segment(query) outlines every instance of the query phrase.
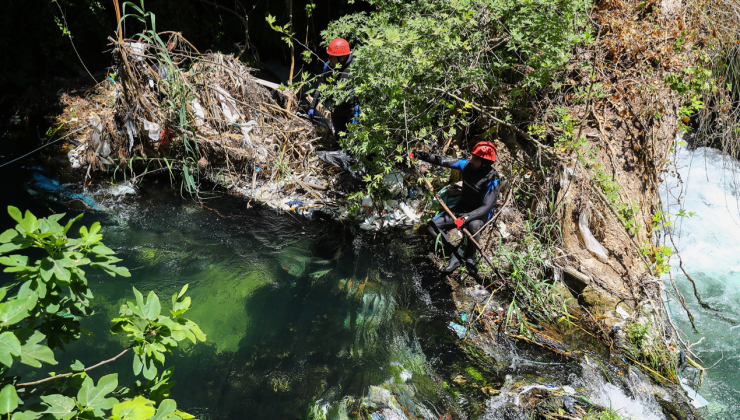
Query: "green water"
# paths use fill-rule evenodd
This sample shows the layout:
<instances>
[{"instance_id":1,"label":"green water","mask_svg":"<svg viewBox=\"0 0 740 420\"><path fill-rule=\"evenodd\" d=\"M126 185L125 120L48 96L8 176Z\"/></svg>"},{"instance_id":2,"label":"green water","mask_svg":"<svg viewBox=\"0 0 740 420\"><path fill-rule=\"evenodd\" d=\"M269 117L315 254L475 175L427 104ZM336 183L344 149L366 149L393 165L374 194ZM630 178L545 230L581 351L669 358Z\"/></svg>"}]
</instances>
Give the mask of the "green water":
<instances>
[{"instance_id":1,"label":"green water","mask_svg":"<svg viewBox=\"0 0 740 420\"><path fill-rule=\"evenodd\" d=\"M421 238L398 233L376 237L336 223L304 221L266 209L247 209L245 201L221 196L206 203L214 211L201 207L200 203L174 195L168 188L157 189L165 180L123 200L104 194L92 194L102 204L99 211L86 210L81 225L101 221L105 244L117 252L133 275L129 278L112 277L90 269L87 276L94 293L94 315L82 322L97 338L84 337L56 356L62 367L78 359L88 366L118 354L125 344L107 331L121 304L133 298L132 286L145 293L152 289L165 301L187 283L194 304L186 316L199 324L207 336L207 343L186 347L168 360L167 365L175 365L173 396L184 409L201 418L218 419L248 418L281 419L306 418L312 413L342 418L352 407L352 402L368 396L420 418L438 418L452 410L465 413L468 402L450 398L442 385L459 352L454 334L447 327L454 310L447 287L428 260L414 256L428 249ZM71 216L81 211L68 208L62 197L42 191L31 181L17 185L6 203L29 209L39 216L66 211ZM131 386L135 382L129 357L125 357L94 370L93 378L118 371L121 384ZM46 373L25 371L24 379L40 378ZM0 216L5 229L11 219ZM391 398L376 395L391 390Z\"/></svg>"}]
</instances>

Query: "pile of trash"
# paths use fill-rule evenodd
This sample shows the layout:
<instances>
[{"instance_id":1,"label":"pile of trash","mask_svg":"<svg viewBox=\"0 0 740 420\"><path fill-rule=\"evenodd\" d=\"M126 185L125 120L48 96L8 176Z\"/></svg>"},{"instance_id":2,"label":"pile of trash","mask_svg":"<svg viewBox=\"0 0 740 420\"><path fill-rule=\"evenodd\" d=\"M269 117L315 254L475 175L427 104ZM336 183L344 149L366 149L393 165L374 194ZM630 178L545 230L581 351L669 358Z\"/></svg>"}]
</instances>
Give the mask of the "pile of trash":
<instances>
[{"instance_id":1,"label":"pile of trash","mask_svg":"<svg viewBox=\"0 0 740 420\"><path fill-rule=\"evenodd\" d=\"M315 153L329 140L330 132L316 128L305 116L289 111L297 102L289 93L272 91L264 86L277 86L252 76L253 70L232 56L215 53L201 54L178 33L173 33L163 46L139 40L112 41L114 65L108 78L81 96L61 95L65 109L58 121L70 135L70 143L76 145L68 154L71 167L85 169L87 178L95 171L120 171L131 174L134 179L152 171L178 172L182 174L184 188L197 192L203 179L277 209L292 211L310 217L319 209L338 220L355 220L363 229L374 230L391 226L413 225L420 221L419 204L400 171L386 175L386 184L397 199L377 203L366 197L359 212L350 212L344 202L347 195L340 177L349 173L358 181L363 177L344 164L352 159L340 152Z\"/></svg>"},{"instance_id":2,"label":"pile of trash","mask_svg":"<svg viewBox=\"0 0 740 420\"><path fill-rule=\"evenodd\" d=\"M104 170L138 156L146 162L160 160L164 157L191 166L190 171L208 173L211 162L223 163L228 173L250 172L276 162L286 170L306 169L308 153L314 151L314 143L321 138L311 123L284 109L269 90L259 84L251 74L253 70L231 56L215 53L202 55L192 50L186 40L175 33L168 42L170 61L163 62L161 48L141 41L117 43L113 52L116 65L106 80L94 88L94 94L86 97L72 97L66 94L61 98L66 107L62 122L74 121L89 128L77 136L80 144L68 154L73 166ZM258 176L269 177L269 172Z\"/></svg>"}]
</instances>

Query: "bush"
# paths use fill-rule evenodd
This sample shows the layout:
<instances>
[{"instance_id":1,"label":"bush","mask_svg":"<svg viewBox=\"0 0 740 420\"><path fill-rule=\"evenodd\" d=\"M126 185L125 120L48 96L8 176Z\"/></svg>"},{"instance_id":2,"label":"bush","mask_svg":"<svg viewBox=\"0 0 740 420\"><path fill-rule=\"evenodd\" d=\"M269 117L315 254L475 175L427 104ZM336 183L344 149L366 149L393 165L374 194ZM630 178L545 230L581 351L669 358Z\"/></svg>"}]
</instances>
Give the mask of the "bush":
<instances>
[{"instance_id":1,"label":"bush","mask_svg":"<svg viewBox=\"0 0 740 420\"><path fill-rule=\"evenodd\" d=\"M490 119L480 119L483 109L494 105L508 109L522 107L542 87L548 84L569 59L574 45L591 37L586 25L588 2L569 0L535 0L524 2L516 0L466 0L462 1L426 0L403 2L388 0L370 0L377 12L348 15L334 22L322 35L326 41L339 36L349 39L357 60L345 85L321 87L323 93L338 100L352 93L356 94L363 110L360 121L342 140L343 147L364 159L371 169L371 188L379 187L383 177L396 164L402 163L413 148L448 139L477 120L483 131L493 123Z\"/></svg>"},{"instance_id":2,"label":"bush","mask_svg":"<svg viewBox=\"0 0 740 420\"><path fill-rule=\"evenodd\" d=\"M65 344L80 338L82 333L89 333L80 324L80 319L91 315L90 301L93 297L83 270L85 266L102 270L111 275L131 276L127 269L115 264L121 261L112 250L102 243L101 226L96 222L89 229L84 226L79 229L80 237L75 239L66 236L71 227L82 215L70 220L63 226L59 222L65 215L59 214L39 219L28 211L23 216L17 208L8 206L9 215L19 224L0 235L0 264L5 265L5 272L15 273L15 279L0 287L0 389L0 414L16 420L31 420L42 417L59 419L82 418L143 419L187 419L193 417L177 409L176 403L168 397L173 368L165 369L158 378L158 369L164 368L165 353L172 354L182 341L189 339L193 343L205 340L205 336L195 323L180 316L190 307L190 298L184 296L188 285L172 297L172 310L163 316L159 298L151 291L146 298L134 288L135 300L121 307L120 317L113 319L112 333L125 333L130 339L129 345L117 356L88 368L78 361L68 368L41 380L25 383L21 377L8 375L13 363L18 362L41 370L42 363L56 365L53 349L64 349ZM105 375L96 382L86 372L120 357L130 350L134 353L133 370L136 375L142 374L149 382L134 389L120 389L115 398L108 395L118 388L117 374Z\"/></svg>"}]
</instances>

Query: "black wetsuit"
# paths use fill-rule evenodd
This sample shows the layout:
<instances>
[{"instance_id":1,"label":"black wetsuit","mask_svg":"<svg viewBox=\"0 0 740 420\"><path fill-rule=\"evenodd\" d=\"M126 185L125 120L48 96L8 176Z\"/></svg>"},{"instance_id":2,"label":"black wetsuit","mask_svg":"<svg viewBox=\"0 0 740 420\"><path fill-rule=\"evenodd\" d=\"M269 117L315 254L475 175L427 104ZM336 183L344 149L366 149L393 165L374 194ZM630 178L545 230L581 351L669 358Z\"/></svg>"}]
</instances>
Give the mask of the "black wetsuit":
<instances>
[{"instance_id":1,"label":"black wetsuit","mask_svg":"<svg viewBox=\"0 0 740 420\"><path fill-rule=\"evenodd\" d=\"M357 116L358 111L358 103L353 93L346 101L336 104L332 112L332 123L335 133L346 132L348 124ZM320 80L320 84L327 84L327 79L333 75L334 77L334 83L338 83L342 80L346 80L349 76L350 67L353 62L353 55L350 53L346 61L341 64L342 69L332 69L326 63ZM315 109L318 105L321 92L317 89L314 94L314 99L311 105L311 109Z\"/></svg>"},{"instance_id":2,"label":"black wetsuit","mask_svg":"<svg viewBox=\"0 0 740 420\"><path fill-rule=\"evenodd\" d=\"M474 169L471 161L467 159L452 158L420 152L414 154L420 159L439 166L462 171L463 189L460 201L450 209L456 216L465 218L465 226L476 239L478 231L487 220L493 215L494 207L499 195L500 185L500 177L489 161L484 160L478 169ZM428 225L428 229L431 235L436 236L441 234L444 241L445 253L449 255L458 252L449 242L444 232L454 227L454 219L445 212L440 212ZM475 245L466 247L465 260L474 258L476 250Z\"/></svg>"}]
</instances>

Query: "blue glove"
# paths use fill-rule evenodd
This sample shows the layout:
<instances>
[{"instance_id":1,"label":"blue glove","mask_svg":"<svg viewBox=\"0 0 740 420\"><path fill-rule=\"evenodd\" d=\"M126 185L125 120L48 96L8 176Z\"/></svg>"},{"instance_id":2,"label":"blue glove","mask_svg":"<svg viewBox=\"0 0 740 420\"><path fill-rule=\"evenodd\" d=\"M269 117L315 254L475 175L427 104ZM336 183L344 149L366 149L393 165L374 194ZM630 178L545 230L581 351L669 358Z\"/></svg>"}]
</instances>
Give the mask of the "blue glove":
<instances>
[{"instance_id":1,"label":"blue glove","mask_svg":"<svg viewBox=\"0 0 740 420\"><path fill-rule=\"evenodd\" d=\"M354 114L352 119L352 123L354 124L356 123L356 119L361 115L360 105L356 105L353 109L354 110Z\"/></svg>"},{"instance_id":2,"label":"blue glove","mask_svg":"<svg viewBox=\"0 0 740 420\"><path fill-rule=\"evenodd\" d=\"M310 108L308 112L309 121L313 122L315 111L315 109L314 108Z\"/></svg>"}]
</instances>

